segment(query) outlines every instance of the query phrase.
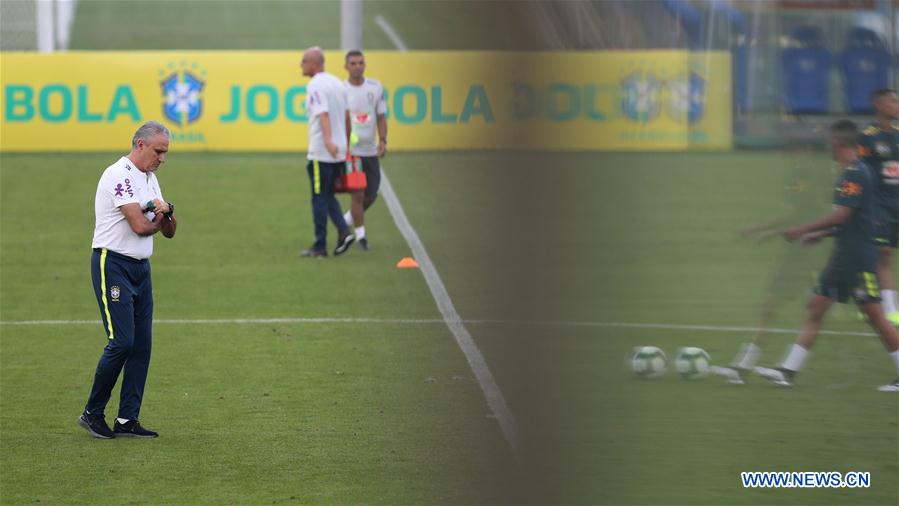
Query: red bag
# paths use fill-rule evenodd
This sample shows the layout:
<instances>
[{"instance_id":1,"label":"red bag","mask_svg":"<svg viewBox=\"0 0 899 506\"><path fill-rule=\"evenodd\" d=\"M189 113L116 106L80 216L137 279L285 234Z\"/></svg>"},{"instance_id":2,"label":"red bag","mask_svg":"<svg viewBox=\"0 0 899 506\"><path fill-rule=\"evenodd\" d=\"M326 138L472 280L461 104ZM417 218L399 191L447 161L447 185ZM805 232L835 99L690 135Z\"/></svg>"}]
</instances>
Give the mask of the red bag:
<instances>
[{"instance_id":1,"label":"red bag","mask_svg":"<svg viewBox=\"0 0 899 506\"><path fill-rule=\"evenodd\" d=\"M366 175L359 166L361 162L359 157L348 157L345 171L336 178L333 190L336 193L345 193L363 190L367 187L367 182Z\"/></svg>"}]
</instances>

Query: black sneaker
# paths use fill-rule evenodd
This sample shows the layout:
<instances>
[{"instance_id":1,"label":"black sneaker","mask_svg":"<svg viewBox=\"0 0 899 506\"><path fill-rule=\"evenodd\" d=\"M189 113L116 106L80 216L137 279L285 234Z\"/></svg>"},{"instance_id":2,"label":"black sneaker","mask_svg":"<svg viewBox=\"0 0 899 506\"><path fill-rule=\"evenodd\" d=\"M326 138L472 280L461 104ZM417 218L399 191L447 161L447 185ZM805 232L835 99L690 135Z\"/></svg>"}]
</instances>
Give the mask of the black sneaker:
<instances>
[{"instance_id":1,"label":"black sneaker","mask_svg":"<svg viewBox=\"0 0 899 506\"><path fill-rule=\"evenodd\" d=\"M368 251L369 249L368 243L366 238L362 237L364 238L359 239L357 243L358 247L362 250L364 251Z\"/></svg>"},{"instance_id":2,"label":"black sneaker","mask_svg":"<svg viewBox=\"0 0 899 506\"><path fill-rule=\"evenodd\" d=\"M299 254L300 257L304 257L323 258L328 256L327 250L322 249L318 249L311 247L310 248L302 251Z\"/></svg>"},{"instance_id":3,"label":"black sneaker","mask_svg":"<svg viewBox=\"0 0 899 506\"><path fill-rule=\"evenodd\" d=\"M77 419L77 423L91 434L94 438L103 439L112 439L116 437L114 433L107 424L103 415L93 415L85 412Z\"/></svg>"},{"instance_id":4,"label":"black sneaker","mask_svg":"<svg viewBox=\"0 0 899 506\"><path fill-rule=\"evenodd\" d=\"M152 438L158 437L158 433L147 429L141 426L137 420L130 420L122 425L117 419L114 425L114 432L117 437L129 437Z\"/></svg>"},{"instance_id":5,"label":"black sneaker","mask_svg":"<svg viewBox=\"0 0 899 506\"><path fill-rule=\"evenodd\" d=\"M353 233L348 233L339 237L337 245L334 250L334 255L337 256L347 251L348 248L352 245L356 238Z\"/></svg>"}]
</instances>

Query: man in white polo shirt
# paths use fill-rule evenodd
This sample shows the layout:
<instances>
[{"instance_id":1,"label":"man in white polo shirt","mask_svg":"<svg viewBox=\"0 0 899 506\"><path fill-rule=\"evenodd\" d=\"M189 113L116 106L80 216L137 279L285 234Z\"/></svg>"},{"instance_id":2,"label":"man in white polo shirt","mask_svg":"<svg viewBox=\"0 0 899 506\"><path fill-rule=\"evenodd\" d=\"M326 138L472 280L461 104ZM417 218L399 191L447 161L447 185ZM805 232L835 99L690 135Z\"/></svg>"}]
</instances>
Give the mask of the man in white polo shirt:
<instances>
[{"instance_id":1,"label":"man in white polo shirt","mask_svg":"<svg viewBox=\"0 0 899 506\"><path fill-rule=\"evenodd\" d=\"M353 136L350 139L356 142L350 146L351 155L359 157L367 183L365 190L352 193L351 210L344 215L345 221L354 223L357 243L361 250L369 250L364 223L364 212L376 201L381 177L379 158L386 154L387 134L386 106L383 88L379 82L364 76L366 66L363 53L358 50L350 50L345 57L345 67L348 73L348 79L345 83L347 89Z\"/></svg>"},{"instance_id":2,"label":"man in white polo shirt","mask_svg":"<svg viewBox=\"0 0 899 506\"><path fill-rule=\"evenodd\" d=\"M159 436L156 432L143 428L138 420L151 353L153 304L151 275L149 259L153 252L153 235L160 231L167 238L174 237L177 226L173 206L164 200L155 173L165 159L169 145L169 132L162 124L151 121L141 126L134 135L130 154L121 158L106 169L100 179L95 196L95 227L92 245L92 280L108 342L98 364L88 402L77 422L95 438L106 439L123 436L150 438ZM121 389L118 416L112 429L106 424L104 411L122 369L124 373Z\"/></svg>"},{"instance_id":3,"label":"man in white polo shirt","mask_svg":"<svg viewBox=\"0 0 899 506\"><path fill-rule=\"evenodd\" d=\"M334 254L339 255L345 252L356 239L343 217L342 211L333 191L334 182L345 169L350 127L346 93L343 83L333 75L324 72L324 56L320 47L313 47L304 52L301 64L303 75L311 78L307 88L306 109L309 120L309 137L307 171L311 182L313 217L315 232L315 241L313 245L299 254L305 257L327 257L326 243L327 221L329 216L338 228L339 235Z\"/></svg>"}]
</instances>

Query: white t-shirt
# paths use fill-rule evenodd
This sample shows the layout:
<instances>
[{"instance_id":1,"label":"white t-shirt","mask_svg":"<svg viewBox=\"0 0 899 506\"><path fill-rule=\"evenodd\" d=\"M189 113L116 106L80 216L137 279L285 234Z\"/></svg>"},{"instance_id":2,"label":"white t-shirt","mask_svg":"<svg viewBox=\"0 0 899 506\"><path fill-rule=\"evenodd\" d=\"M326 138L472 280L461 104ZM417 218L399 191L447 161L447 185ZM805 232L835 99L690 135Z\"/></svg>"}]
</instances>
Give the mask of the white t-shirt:
<instances>
[{"instance_id":1,"label":"white t-shirt","mask_svg":"<svg viewBox=\"0 0 899 506\"><path fill-rule=\"evenodd\" d=\"M346 120L347 100L346 89L338 78L325 72L320 72L311 79L307 87L306 109L309 120L309 142L307 159L329 162L343 162L346 158L347 143ZM330 122L332 142L339 148L337 158L333 158L326 149L319 115L327 111Z\"/></svg>"},{"instance_id":2,"label":"white t-shirt","mask_svg":"<svg viewBox=\"0 0 899 506\"><path fill-rule=\"evenodd\" d=\"M153 236L139 236L133 231L119 208L125 204L136 203L143 209L149 201L157 198L164 201L155 173L145 173L139 170L129 158L122 157L104 171L100 179L95 198L95 227L92 244L92 248L102 248L137 259L147 259L153 254ZM155 217L155 213L147 212L143 214L151 222Z\"/></svg>"},{"instance_id":3,"label":"white t-shirt","mask_svg":"<svg viewBox=\"0 0 899 506\"><path fill-rule=\"evenodd\" d=\"M386 114L387 108L384 99L384 91L382 85L376 80L365 78L363 83L357 87L348 81L344 82L348 95L348 104L350 112L353 131L359 138L358 143L350 147L351 153L357 156L377 156L377 116Z\"/></svg>"}]
</instances>

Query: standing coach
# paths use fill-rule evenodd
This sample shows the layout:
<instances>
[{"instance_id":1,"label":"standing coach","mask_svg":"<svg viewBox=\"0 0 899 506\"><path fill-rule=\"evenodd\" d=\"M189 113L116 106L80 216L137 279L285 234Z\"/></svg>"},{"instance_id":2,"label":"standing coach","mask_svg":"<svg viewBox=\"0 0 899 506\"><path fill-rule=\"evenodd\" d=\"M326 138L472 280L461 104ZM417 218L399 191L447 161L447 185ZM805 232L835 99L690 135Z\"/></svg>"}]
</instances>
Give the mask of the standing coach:
<instances>
[{"instance_id":1,"label":"standing coach","mask_svg":"<svg viewBox=\"0 0 899 506\"><path fill-rule=\"evenodd\" d=\"M345 219L333 191L334 182L346 168L346 158L351 126L347 102L347 94L343 84L338 78L324 71L324 55L320 47L313 47L303 52L301 67L303 75L311 78L307 87L306 107L309 123L309 136L307 169L311 185L315 241L313 245L299 254L304 257L327 257L326 243L327 221L329 216L338 229L339 235L334 252L335 256L344 253L356 239Z\"/></svg>"},{"instance_id":2,"label":"standing coach","mask_svg":"<svg viewBox=\"0 0 899 506\"><path fill-rule=\"evenodd\" d=\"M160 231L168 239L175 235L177 224L174 214L174 206L165 202L155 173L165 160L169 145L169 131L159 122L149 121L140 127L133 136L131 154L121 158L105 170L98 184L95 200L95 225L91 266L93 285L108 341L98 364L88 402L77 423L96 438L107 439L124 436L150 438L157 437L157 433L142 427L138 420L150 360L153 304L151 274L149 259L153 251L153 235ZM124 374L121 389L118 416L112 429L106 424L104 412L112 391L123 368Z\"/></svg>"}]
</instances>

